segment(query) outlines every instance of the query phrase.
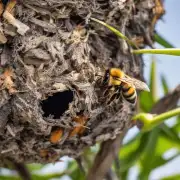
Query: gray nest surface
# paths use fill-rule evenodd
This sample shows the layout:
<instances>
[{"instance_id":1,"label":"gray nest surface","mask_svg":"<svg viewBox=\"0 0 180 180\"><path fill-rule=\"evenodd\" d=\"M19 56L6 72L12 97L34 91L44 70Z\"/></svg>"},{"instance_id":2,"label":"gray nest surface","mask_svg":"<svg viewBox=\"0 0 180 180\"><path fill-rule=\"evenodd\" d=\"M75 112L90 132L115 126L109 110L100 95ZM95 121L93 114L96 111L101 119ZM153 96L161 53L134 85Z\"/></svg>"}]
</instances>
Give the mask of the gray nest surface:
<instances>
[{"instance_id":1,"label":"gray nest surface","mask_svg":"<svg viewBox=\"0 0 180 180\"><path fill-rule=\"evenodd\" d=\"M106 68L119 67L123 69L127 74L142 80L143 64L141 57L133 55L129 52L127 44L104 27L90 20L89 17L94 17L110 24L118 29L130 38L139 37L137 36L147 37L149 30L153 4L151 1L137 1L135 7L133 1L115 0L112 1L92 0L61 1L57 0L23 0L18 3L15 8L15 18L27 25L30 29L23 35L19 35L16 28L4 21L4 32L9 41L2 47L1 60L2 68L11 67L13 70L12 78L14 85L15 92L11 93L5 88L0 90L0 157L2 166L6 158L11 158L19 162L33 163L31 162L45 163L58 160L62 156L67 155L71 157L78 157L85 147L94 145L97 142L115 138L117 134L130 127L130 119L134 112L134 107L123 100L120 100L107 105L103 96L103 88L99 74L103 75ZM68 137L69 132L74 128L77 127L77 123L72 119L79 115L88 117L83 134ZM63 135L58 143L54 144L49 141L52 129L60 127L64 130ZM46 150L46 155L39 154L42 150Z\"/></svg>"}]
</instances>

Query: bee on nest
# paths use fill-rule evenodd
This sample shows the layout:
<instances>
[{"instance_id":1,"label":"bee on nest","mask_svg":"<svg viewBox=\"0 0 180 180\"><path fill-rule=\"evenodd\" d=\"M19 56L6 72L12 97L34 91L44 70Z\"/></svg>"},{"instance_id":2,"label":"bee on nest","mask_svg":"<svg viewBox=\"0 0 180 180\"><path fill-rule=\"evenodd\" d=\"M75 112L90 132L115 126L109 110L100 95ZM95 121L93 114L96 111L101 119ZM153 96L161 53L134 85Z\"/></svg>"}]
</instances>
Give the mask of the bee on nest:
<instances>
[{"instance_id":1,"label":"bee on nest","mask_svg":"<svg viewBox=\"0 0 180 180\"><path fill-rule=\"evenodd\" d=\"M103 97L107 99L107 104L109 104L115 100L120 98L121 97L131 104L136 104L137 98L137 94L136 89L140 90L149 91L150 91L147 85L143 82L134 78L130 77L124 73L121 69L117 68L111 68L107 70L106 70L105 74L103 78L103 86L106 87L106 88L103 94Z\"/></svg>"}]
</instances>

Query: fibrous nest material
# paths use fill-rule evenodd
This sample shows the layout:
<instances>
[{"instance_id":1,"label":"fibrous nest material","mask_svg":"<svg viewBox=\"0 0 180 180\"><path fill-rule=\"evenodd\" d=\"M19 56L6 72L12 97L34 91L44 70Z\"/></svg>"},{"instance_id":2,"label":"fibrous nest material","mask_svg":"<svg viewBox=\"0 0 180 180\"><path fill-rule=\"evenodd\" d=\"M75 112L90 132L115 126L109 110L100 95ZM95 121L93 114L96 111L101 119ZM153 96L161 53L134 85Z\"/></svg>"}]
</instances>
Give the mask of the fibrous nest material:
<instances>
[{"instance_id":1,"label":"fibrous nest material","mask_svg":"<svg viewBox=\"0 0 180 180\"><path fill-rule=\"evenodd\" d=\"M6 158L11 158L19 162L24 162L28 163L37 162L42 163L53 162L65 155L77 158L85 147L93 145L97 142L103 141L114 138L125 129L130 126L130 119L134 112L134 107L123 100L114 102L110 105L106 105L103 95L103 87L101 84L101 76L107 68L114 67L119 67L129 75L142 80L143 64L141 57L134 56L129 51L126 42L117 38L114 34L95 22L90 21L89 17L94 17L110 24L118 29L132 39L140 37L144 39L143 45L151 40L151 35L148 34L151 24L151 20L153 16L152 11L154 4L154 0L136 1L115 0L111 1L105 0L86 1L82 0L71 1L47 0L24 0L17 3L14 10L14 17L27 26L27 32L22 35L21 31L5 20L2 23L3 31L8 40L6 44L1 47L1 66L2 72L1 76L0 107L0 148L1 153L0 157L2 166Z\"/></svg>"}]
</instances>

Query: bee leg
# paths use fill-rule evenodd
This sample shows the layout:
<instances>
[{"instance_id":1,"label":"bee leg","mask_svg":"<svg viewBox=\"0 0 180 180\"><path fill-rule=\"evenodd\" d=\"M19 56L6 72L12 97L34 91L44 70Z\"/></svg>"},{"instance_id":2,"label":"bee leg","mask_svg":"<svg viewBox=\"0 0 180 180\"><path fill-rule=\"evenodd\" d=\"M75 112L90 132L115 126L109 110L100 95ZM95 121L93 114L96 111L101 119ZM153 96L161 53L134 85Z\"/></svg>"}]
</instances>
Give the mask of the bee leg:
<instances>
[{"instance_id":1,"label":"bee leg","mask_svg":"<svg viewBox=\"0 0 180 180\"><path fill-rule=\"evenodd\" d=\"M115 100L117 95L119 94L116 93L112 95L109 99L106 104L108 105Z\"/></svg>"},{"instance_id":2,"label":"bee leg","mask_svg":"<svg viewBox=\"0 0 180 180\"><path fill-rule=\"evenodd\" d=\"M122 91L122 87L120 85L117 92L116 100L117 99L118 99L122 96L121 91Z\"/></svg>"},{"instance_id":3,"label":"bee leg","mask_svg":"<svg viewBox=\"0 0 180 180\"><path fill-rule=\"evenodd\" d=\"M112 90L113 86L108 86L104 93L103 94L104 97L107 97L109 95L110 91L114 90L113 89Z\"/></svg>"},{"instance_id":4,"label":"bee leg","mask_svg":"<svg viewBox=\"0 0 180 180\"><path fill-rule=\"evenodd\" d=\"M117 99L119 99L121 97L121 93L119 92L118 91L116 98Z\"/></svg>"},{"instance_id":5,"label":"bee leg","mask_svg":"<svg viewBox=\"0 0 180 180\"><path fill-rule=\"evenodd\" d=\"M118 92L119 90L119 86L109 86L106 90L104 94L105 97L111 93L112 94L114 94Z\"/></svg>"},{"instance_id":6,"label":"bee leg","mask_svg":"<svg viewBox=\"0 0 180 180\"><path fill-rule=\"evenodd\" d=\"M109 76L109 70L106 70L104 78L102 84L104 85L108 84Z\"/></svg>"},{"instance_id":7,"label":"bee leg","mask_svg":"<svg viewBox=\"0 0 180 180\"><path fill-rule=\"evenodd\" d=\"M114 92L117 93L120 91L120 87L118 86L114 86Z\"/></svg>"}]
</instances>

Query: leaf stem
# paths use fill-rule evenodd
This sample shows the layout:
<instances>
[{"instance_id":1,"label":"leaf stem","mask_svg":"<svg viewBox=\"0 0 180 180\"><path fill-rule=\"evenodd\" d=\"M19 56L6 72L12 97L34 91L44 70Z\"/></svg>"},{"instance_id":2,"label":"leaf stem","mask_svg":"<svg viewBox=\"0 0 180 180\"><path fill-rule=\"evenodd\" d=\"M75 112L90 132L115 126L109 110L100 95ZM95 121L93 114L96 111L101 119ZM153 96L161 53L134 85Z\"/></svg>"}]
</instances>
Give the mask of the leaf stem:
<instances>
[{"instance_id":1,"label":"leaf stem","mask_svg":"<svg viewBox=\"0 0 180 180\"><path fill-rule=\"evenodd\" d=\"M155 127L162 123L165 120L175 116L180 115L180 108L176 108L176 109L163 113L159 115L155 115L146 113L140 113L133 117L133 120L137 120L137 124L141 125L141 128L139 125L139 129L140 127L142 131L147 131L151 130Z\"/></svg>"},{"instance_id":2,"label":"leaf stem","mask_svg":"<svg viewBox=\"0 0 180 180\"><path fill-rule=\"evenodd\" d=\"M162 54L169 55L180 56L180 48L166 48L164 49L144 49L132 50L132 53L137 54Z\"/></svg>"},{"instance_id":3,"label":"leaf stem","mask_svg":"<svg viewBox=\"0 0 180 180\"><path fill-rule=\"evenodd\" d=\"M117 35L119 37L125 40L126 42L127 40L127 43L133 47L136 47L134 48L138 49L138 46L132 41L118 30L115 28L109 25L102 21L95 18L89 18L92 20L106 27L111 31Z\"/></svg>"},{"instance_id":4,"label":"leaf stem","mask_svg":"<svg viewBox=\"0 0 180 180\"><path fill-rule=\"evenodd\" d=\"M172 117L180 114L180 108L175 108L177 109L174 109L170 111L163 113L159 115L155 116L153 120L154 124L159 124L165 120Z\"/></svg>"}]
</instances>

